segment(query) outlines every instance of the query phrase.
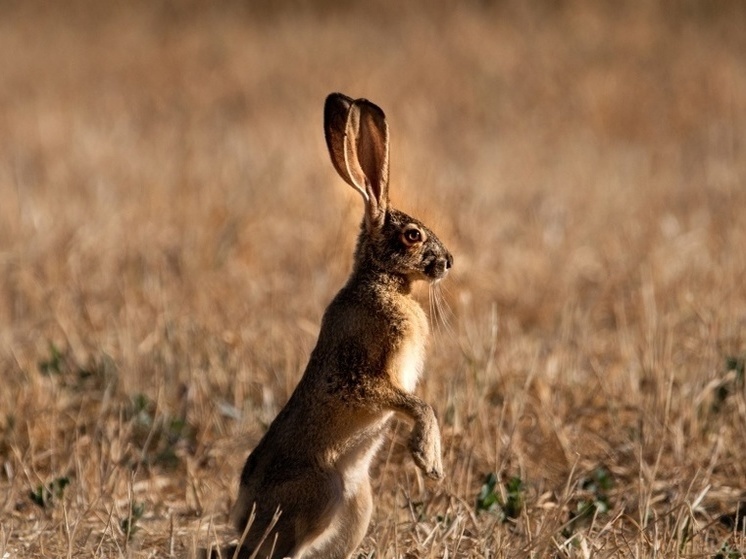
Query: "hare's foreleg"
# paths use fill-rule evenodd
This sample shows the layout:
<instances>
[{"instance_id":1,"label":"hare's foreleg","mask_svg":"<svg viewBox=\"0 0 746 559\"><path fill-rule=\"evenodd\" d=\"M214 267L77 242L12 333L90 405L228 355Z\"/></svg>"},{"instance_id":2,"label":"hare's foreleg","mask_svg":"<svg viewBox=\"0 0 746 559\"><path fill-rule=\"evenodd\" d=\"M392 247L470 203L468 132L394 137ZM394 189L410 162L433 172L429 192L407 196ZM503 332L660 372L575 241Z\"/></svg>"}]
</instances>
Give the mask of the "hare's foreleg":
<instances>
[{"instance_id":1,"label":"hare's foreleg","mask_svg":"<svg viewBox=\"0 0 746 559\"><path fill-rule=\"evenodd\" d=\"M418 408L418 415L412 417L416 420L409 439L409 449L417 466L429 477L440 481L444 476L442 461L441 435L433 409L423 402L424 408Z\"/></svg>"},{"instance_id":2,"label":"hare's foreleg","mask_svg":"<svg viewBox=\"0 0 746 559\"><path fill-rule=\"evenodd\" d=\"M378 390L376 400L378 404L391 410L404 414L415 422L409 440L409 449L417 466L430 478L439 480L444 477L442 461L441 439L440 432L435 414L431 406L418 397L393 386L389 385Z\"/></svg>"}]
</instances>

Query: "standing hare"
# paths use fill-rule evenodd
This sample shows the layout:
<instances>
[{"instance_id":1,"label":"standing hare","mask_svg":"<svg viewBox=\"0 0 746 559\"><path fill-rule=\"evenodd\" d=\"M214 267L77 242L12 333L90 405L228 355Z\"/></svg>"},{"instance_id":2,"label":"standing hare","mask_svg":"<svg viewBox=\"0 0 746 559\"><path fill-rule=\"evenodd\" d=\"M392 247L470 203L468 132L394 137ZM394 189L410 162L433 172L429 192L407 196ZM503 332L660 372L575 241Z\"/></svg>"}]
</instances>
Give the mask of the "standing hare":
<instances>
[{"instance_id":1,"label":"standing hare","mask_svg":"<svg viewBox=\"0 0 746 559\"><path fill-rule=\"evenodd\" d=\"M415 280L437 281L444 277L452 265L452 255L429 229L417 220L389 206L388 189L389 161L388 128L383 111L371 102L334 93L327 97L324 110L325 137L332 162L339 175L365 199L365 212L356 246L352 274L325 311L317 343L298 387L247 460L240 479L240 490L231 518L244 537L240 547L223 550L222 556L269 558L348 559L366 534L372 511L369 465L381 444L385 428L395 411L415 422L408 444L415 463L430 479L443 479L440 433L433 409L413 393L422 370L428 329L425 313L410 293Z\"/></svg>"}]
</instances>

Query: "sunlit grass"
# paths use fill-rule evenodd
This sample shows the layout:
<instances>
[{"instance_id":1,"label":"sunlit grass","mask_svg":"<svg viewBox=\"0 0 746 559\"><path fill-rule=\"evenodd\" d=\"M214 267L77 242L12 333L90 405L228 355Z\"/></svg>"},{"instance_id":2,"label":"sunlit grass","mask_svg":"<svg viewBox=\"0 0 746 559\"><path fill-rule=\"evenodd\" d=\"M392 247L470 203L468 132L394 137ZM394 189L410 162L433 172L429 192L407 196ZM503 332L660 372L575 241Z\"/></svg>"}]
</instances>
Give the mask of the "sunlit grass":
<instances>
[{"instance_id":1,"label":"sunlit grass","mask_svg":"<svg viewBox=\"0 0 746 559\"><path fill-rule=\"evenodd\" d=\"M333 90L370 98L383 107L392 126L392 201L430 225L455 256L454 272L440 284L417 291L433 327L427 372L418 391L437 410L444 437L446 479L440 486L422 478L406 452L406 423L398 423L373 470L375 513L359 557L735 557L745 547L746 333L746 76L745 11L740 3L524 4L395 4L382 1L371 7L318 2L313 6L132 4L105 11L83 1L60 7L24 3L0 9L0 557L113 557L188 556L201 545L235 537L226 522L243 461L294 388L315 340L323 308L345 280L362 209L359 197L337 178L325 152L321 123L322 99Z\"/></svg>"}]
</instances>

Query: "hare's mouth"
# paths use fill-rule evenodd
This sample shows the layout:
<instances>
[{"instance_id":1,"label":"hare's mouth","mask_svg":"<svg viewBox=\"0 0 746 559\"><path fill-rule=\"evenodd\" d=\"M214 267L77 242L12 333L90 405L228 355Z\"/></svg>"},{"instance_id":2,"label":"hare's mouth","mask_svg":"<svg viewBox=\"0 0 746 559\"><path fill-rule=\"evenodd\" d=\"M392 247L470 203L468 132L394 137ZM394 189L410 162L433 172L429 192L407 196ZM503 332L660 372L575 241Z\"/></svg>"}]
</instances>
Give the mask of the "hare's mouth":
<instances>
[{"instance_id":1,"label":"hare's mouth","mask_svg":"<svg viewBox=\"0 0 746 559\"><path fill-rule=\"evenodd\" d=\"M430 282L437 282L445 277L452 266L452 257L448 255L449 256L433 258L431 261L427 263L424 269L424 273Z\"/></svg>"}]
</instances>

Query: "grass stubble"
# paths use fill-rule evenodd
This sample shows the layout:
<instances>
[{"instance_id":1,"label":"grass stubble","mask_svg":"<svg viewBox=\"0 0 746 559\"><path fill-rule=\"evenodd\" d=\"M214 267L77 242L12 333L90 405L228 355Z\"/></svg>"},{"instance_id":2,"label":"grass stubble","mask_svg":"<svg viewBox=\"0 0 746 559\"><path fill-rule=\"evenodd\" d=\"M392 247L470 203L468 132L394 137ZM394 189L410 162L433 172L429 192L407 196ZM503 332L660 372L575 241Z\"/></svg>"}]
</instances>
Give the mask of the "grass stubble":
<instances>
[{"instance_id":1,"label":"grass stubble","mask_svg":"<svg viewBox=\"0 0 746 559\"><path fill-rule=\"evenodd\" d=\"M746 401L744 390L746 339L746 11L739 2L551 2L337 4L322 1L311 4L126 3L121 5L2 3L0 11L0 557L125 557L190 556L198 546L233 536L225 521L243 460L298 382L325 306L346 277L361 205L349 188L337 181L322 144L321 109L324 96L333 89L370 98L386 109L392 127L394 202L432 225L455 255L454 274L420 298L432 317L433 333L426 375L418 391L436 407L442 425L447 478L441 486L424 481L406 454L404 424L396 426L373 472L376 509L359 557L737 557L746 546Z\"/></svg>"}]
</instances>

